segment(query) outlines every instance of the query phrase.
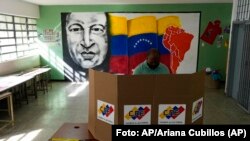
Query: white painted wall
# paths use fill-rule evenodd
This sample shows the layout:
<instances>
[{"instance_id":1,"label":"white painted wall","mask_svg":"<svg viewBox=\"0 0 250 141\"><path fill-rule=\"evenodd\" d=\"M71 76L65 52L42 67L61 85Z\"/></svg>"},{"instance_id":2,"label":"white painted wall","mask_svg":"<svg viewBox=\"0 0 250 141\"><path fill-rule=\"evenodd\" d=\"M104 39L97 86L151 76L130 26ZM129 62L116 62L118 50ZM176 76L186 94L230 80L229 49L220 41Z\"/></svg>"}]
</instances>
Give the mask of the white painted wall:
<instances>
[{"instance_id":1,"label":"white painted wall","mask_svg":"<svg viewBox=\"0 0 250 141\"><path fill-rule=\"evenodd\" d=\"M39 66L40 66L40 56L38 55L34 55L36 56L30 56L24 57L14 60L12 60L0 63L0 76L2 76L18 72L32 68Z\"/></svg>"},{"instance_id":2,"label":"white painted wall","mask_svg":"<svg viewBox=\"0 0 250 141\"><path fill-rule=\"evenodd\" d=\"M34 18L38 18L40 17L39 10L39 6L34 4L29 3L19 0L0 0L0 13L5 14L20 16L22 16Z\"/></svg>"}]
</instances>

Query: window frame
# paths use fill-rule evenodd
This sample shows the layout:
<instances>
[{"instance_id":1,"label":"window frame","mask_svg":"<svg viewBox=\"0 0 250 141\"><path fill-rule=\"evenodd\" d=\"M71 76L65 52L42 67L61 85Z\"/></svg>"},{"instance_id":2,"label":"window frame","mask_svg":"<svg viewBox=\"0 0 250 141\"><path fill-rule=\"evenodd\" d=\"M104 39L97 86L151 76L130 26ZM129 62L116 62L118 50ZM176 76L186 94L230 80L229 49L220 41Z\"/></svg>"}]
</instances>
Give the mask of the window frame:
<instances>
[{"instance_id":1,"label":"window frame","mask_svg":"<svg viewBox=\"0 0 250 141\"><path fill-rule=\"evenodd\" d=\"M1 19L0 22L1 24L5 24L5 29L0 28L0 31L3 32L3 38L1 34L0 37L0 63L3 62L11 60L16 59L30 55L35 53L30 53L32 54L29 53L35 51L39 48L35 47L34 49L34 44L36 44L36 41L34 40L38 39L37 28L37 20L36 18L32 18L19 16L4 14L0 13L0 16L3 16L4 20L2 21ZM2 45L1 42L2 39L8 42L7 40L11 39L13 40L14 38L14 44L9 44L9 43ZM7 51L2 52L3 47L4 48L6 49L6 47L10 47L12 48L10 52L5 52ZM7 21L7 17L11 17L12 21L11 23L8 19ZM20 25L20 29L16 30L16 25ZM2 56L6 56L6 54L9 54L9 56L10 57L6 58ZM34 36L33 32L36 32L36 36ZM12 36L8 35L11 34L8 32L12 32ZM24 47L22 46L28 46L23 48L25 49L19 49L22 48ZM15 21L15 19L19 19L19 21ZM17 37L17 33L21 35ZM17 42L18 39L20 41L21 38L21 42ZM11 56L15 53L15 57ZM29 29L30 26L32 26L32 29ZM16 48L14 49L13 50L13 45ZM25 21L25 23L20 22L22 21ZM32 22L29 22L29 20L32 20ZM9 27L12 27L10 30ZM31 39L32 37L32 42L31 43ZM8 25L11 24L12 26ZM36 30L33 29L35 28ZM32 36L31 35L32 32Z\"/></svg>"},{"instance_id":2,"label":"window frame","mask_svg":"<svg viewBox=\"0 0 250 141\"><path fill-rule=\"evenodd\" d=\"M237 6L236 17L236 21L246 21L250 20L250 0L239 0Z\"/></svg>"}]
</instances>

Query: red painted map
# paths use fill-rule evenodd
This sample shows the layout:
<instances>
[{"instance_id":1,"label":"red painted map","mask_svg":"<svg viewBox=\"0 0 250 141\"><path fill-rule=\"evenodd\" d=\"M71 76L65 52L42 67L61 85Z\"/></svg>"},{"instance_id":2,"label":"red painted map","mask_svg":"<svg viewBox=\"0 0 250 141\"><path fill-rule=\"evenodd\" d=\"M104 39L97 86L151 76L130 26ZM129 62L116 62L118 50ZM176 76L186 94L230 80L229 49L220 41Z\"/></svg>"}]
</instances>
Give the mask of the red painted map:
<instances>
[{"instance_id":1,"label":"red painted map","mask_svg":"<svg viewBox=\"0 0 250 141\"><path fill-rule=\"evenodd\" d=\"M184 29L183 29L176 27L171 26L167 28L165 33L163 37L163 41L162 42L165 48L169 50L171 54L170 57L170 69L172 73L176 73L177 69L182 61L184 60L184 57L187 52L190 48L191 42L194 36L191 34L185 32Z\"/></svg>"}]
</instances>

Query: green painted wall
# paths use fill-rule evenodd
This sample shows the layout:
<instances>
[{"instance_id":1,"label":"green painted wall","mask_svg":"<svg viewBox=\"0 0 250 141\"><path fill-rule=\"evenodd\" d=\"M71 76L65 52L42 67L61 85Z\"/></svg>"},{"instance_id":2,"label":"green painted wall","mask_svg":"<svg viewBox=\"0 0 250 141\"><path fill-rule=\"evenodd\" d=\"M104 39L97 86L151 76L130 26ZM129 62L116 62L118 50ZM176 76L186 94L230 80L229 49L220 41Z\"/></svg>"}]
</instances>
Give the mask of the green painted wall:
<instances>
[{"instance_id":1,"label":"green painted wall","mask_svg":"<svg viewBox=\"0 0 250 141\"><path fill-rule=\"evenodd\" d=\"M224 27L230 25L231 21L232 4L228 3L219 4L180 4L142 5L94 5L60 6L40 6L40 18L37 24L39 33L43 33L43 29L55 29L59 31L62 29L60 25L61 21L61 12L180 12L197 11L201 11L201 19L200 34L202 34L206 27L209 21L213 21L217 19L221 20L221 26L224 30ZM227 55L228 48L224 47L217 48L215 41L213 45L210 45L200 40L199 51L198 66L198 70L202 70L206 67L211 67L220 70L225 80L226 65ZM52 45L47 45L50 51L50 54L56 54L51 58L56 58L55 61L62 59L62 49L61 45L54 44ZM52 79L63 80L64 76L58 70L58 66L53 67L52 74ZM229 39L229 35L223 33L225 39ZM42 64L47 64L46 59L42 59ZM201 45L204 43L204 46Z\"/></svg>"}]
</instances>

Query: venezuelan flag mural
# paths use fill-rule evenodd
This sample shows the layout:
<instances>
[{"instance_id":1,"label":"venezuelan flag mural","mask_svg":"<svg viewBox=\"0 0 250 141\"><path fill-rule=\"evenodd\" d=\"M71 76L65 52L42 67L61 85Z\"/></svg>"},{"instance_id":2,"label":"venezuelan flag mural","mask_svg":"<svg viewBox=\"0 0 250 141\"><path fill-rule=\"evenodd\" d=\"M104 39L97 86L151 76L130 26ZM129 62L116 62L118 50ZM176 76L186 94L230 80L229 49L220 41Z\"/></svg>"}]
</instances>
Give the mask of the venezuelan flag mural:
<instances>
[{"instance_id":1,"label":"venezuelan flag mural","mask_svg":"<svg viewBox=\"0 0 250 141\"><path fill-rule=\"evenodd\" d=\"M128 39L127 32L128 34L127 27L127 19L124 17L115 16L111 16L109 17L110 23L110 31L111 35L110 39L111 39L110 43L111 53L112 55L110 59L109 71L112 73L116 73L127 74L128 72Z\"/></svg>"},{"instance_id":2,"label":"venezuelan flag mural","mask_svg":"<svg viewBox=\"0 0 250 141\"><path fill-rule=\"evenodd\" d=\"M192 73L196 71L197 67L198 46L199 28L199 23L200 13L109 13L111 34L111 49L112 55L110 63L110 72L115 73L131 74L137 65L141 63L146 59L146 55L147 51L151 48L156 48L160 51L161 55L161 63L165 64L169 69L173 73Z\"/></svg>"},{"instance_id":3,"label":"venezuelan flag mural","mask_svg":"<svg viewBox=\"0 0 250 141\"><path fill-rule=\"evenodd\" d=\"M91 68L102 71L108 71L117 74L132 74L135 68L146 59L147 53L150 48L155 48L159 50L161 54L161 63L165 64L172 73L191 73L196 72L198 55L198 46L200 22L200 13L116 13L94 12L72 12L70 13L61 13L62 25L63 53L63 59L69 66L72 70L71 78L75 81L84 81L88 79L88 69ZM67 68L65 68L65 76L68 73Z\"/></svg>"}]
</instances>

